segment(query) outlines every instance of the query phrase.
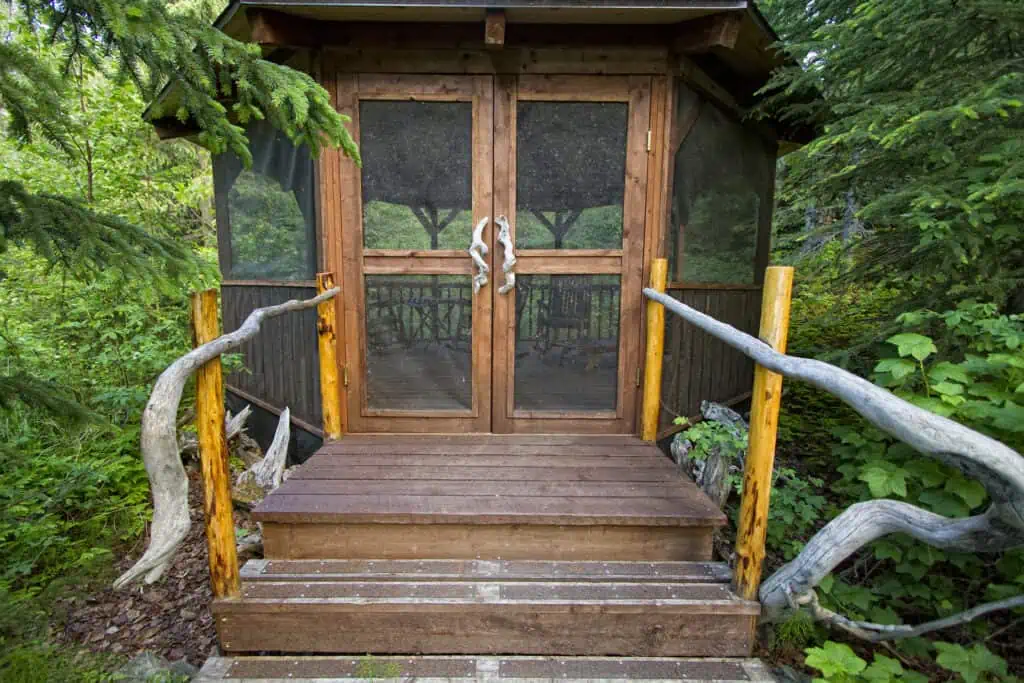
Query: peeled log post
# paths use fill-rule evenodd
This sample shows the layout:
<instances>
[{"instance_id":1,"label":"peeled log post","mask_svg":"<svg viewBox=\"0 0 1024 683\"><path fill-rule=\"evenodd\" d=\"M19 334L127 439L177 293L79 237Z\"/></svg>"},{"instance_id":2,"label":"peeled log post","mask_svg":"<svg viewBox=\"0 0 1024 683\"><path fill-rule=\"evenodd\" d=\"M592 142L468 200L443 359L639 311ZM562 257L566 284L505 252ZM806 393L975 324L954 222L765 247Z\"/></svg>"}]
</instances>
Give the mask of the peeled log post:
<instances>
[{"instance_id":1,"label":"peeled log post","mask_svg":"<svg viewBox=\"0 0 1024 683\"><path fill-rule=\"evenodd\" d=\"M765 555L766 534L782 388L782 376L758 364L755 368L749 430L749 450L745 461L741 503L738 524L736 551L737 559L734 580L734 589L741 598L755 600L760 583ZM793 267L770 267L766 270L763 292L759 335L762 341L781 353L785 353L788 334L793 276Z\"/></svg>"},{"instance_id":2,"label":"peeled log post","mask_svg":"<svg viewBox=\"0 0 1024 683\"><path fill-rule=\"evenodd\" d=\"M240 580L235 539L228 458L221 360L219 356L208 361L197 370L196 389L196 421L204 496L204 517L212 592L215 598L240 597ZM216 339L219 333L217 289L192 294L191 303L194 346L198 347Z\"/></svg>"},{"instance_id":3,"label":"peeled log post","mask_svg":"<svg viewBox=\"0 0 1024 683\"><path fill-rule=\"evenodd\" d=\"M647 337L643 399L641 417L641 439L653 442L656 438L660 414L661 389L664 351L665 315L663 306L654 301L647 301ZM664 293L667 283L668 260L663 258L653 260L650 276L651 289Z\"/></svg>"},{"instance_id":4,"label":"peeled log post","mask_svg":"<svg viewBox=\"0 0 1024 683\"><path fill-rule=\"evenodd\" d=\"M933 457L983 483L993 503L984 514L964 519L950 519L898 501L878 500L853 505L814 535L796 559L779 569L760 587L759 598L766 615L772 619L789 607L815 603L813 587L832 569L870 541L898 531L939 547L975 552L993 552L1024 546L1024 456L1002 443L955 422L900 399L888 391L842 369L821 361L782 355L763 342L654 290L644 289L645 296L659 302L674 313L771 370L790 378L804 381L839 398L877 428L928 456ZM994 610L1018 606L1019 601L1009 600L981 606L953 617L917 627L904 627L901 631L887 625L853 622L819 609L811 609L814 616L862 637L870 633L874 639L888 639L915 635L980 616Z\"/></svg>"},{"instance_id":5,"label":"peeled log post","mask_svg":"<svg viewBox=\"0 0 1024 683\"><path fill-rule=\"evenodd\" d=\"M343 432L341 413L341 395L338 375L336 307L334 301L325 301L318 305L317 310L318 316L317 323L322 413L324 439L339 439ZM334 277L332 273L318 273L317 278L317 293L321 294L334 288Z\"/></svg>"},{"instance_id":6,"label":"peeled log post","mask_svg":"<svg viewBox=\"0 0 1024 683\"><path fill-rule=\"evenodd\" d=\"M122 588L143 574L146 583L156 582L169 566L177 549L190 529L188 502L188 480L178 451L176 420L182 392L189 377L205 363L237 347L258 333L264 320L289 312L309 309L337 295L341 289L334 288L314 298L303 301L292 300L281 304L254 310L237 330L198 347L173 362L158 378L142 416L141 449L154 498L154 510L148 547L140 559L114 582L114 588Z\"/></svg>"}]
</instances>

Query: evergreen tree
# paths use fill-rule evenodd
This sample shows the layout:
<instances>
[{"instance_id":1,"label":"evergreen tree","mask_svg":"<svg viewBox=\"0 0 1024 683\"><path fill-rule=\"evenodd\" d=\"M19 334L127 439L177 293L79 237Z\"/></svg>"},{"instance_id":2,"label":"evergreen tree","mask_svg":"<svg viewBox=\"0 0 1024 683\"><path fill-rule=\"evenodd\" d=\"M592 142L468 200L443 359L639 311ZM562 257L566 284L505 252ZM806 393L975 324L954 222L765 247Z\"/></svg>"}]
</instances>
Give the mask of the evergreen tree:
<instances>
[{"instance_id":1,"label":"evergreen tree","mask_svg":"<svg viewBox=\"0 0 1024 683\"><path fill-rule=\"evenodd\" d=\"M851 240L855 280L893 285L903 292L903 306L944 306L972 296L992 301L1009 310L1024 311L1024 4L1016 0L811 0L770 0L762 6L783 37L783 45L799 65L778 72L769 87L768 110L818 126L823 135L784 161L781 201L791 210L780 212L783 233L799 234L807 223L832 221L831 234L843 234L839 222L865 229Z\"/></svg>"},{"instance_id":2,"label":"evergreen tree","mask_svg":"<svg viewBox=\"0 0 1024 683\"><path fill-rule=\"evenodd\" d=\"M7 0L4 5L11 20L0 40L0 134L23 142L42 136L72 160L91 152L76 142L81 124L70 106L67 87L88 70L97 70L116 80L132 82L146 101L152 101L165 85L174 82L176 111L153 111L154 116L172 115L199 127L198 142L215 153L230 150L247 162L251 161L243 126L251 119L266 119L297 144L306 144L316 155L324 145L341 147L347 155L358 158L356 146L344 126L345 118L335 111L325 90L306 74L262 59L260 47L233 40L211 26L211 8L206 1L170 4L158 0ZM0 172L0 252L9 244L26 246L79 277L113 269L127 276L172 283L197 268L189 248L157 226L137 224L123 216L100 212L92 202L91 189L70 188L61 194L33 191L10 168ZM56 402L51 388L23 374L0 372L0 407L15 398L67 412L69 406ZM59 61L42 58L39 41L48 41L60 55Z\"/></svg>"}]
</instances>

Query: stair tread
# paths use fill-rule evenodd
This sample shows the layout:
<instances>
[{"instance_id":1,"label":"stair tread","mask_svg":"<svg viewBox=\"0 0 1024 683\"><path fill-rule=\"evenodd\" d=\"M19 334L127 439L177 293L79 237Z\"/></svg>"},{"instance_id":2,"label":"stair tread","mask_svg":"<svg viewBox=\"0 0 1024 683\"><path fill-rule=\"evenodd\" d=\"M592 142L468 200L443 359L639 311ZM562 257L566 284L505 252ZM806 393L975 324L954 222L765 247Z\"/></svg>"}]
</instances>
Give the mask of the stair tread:
<instances>
[{"instance_id":1,"label":"stair tread","mask_svg":"<svg viewBox=\"0 0 1024 683\"><path fill-rule=\"evenodd\" d=\"M604 444L600 439L561 439L567 443L523 443L514 438L495 439L481 434L458 442L431 434L412 440L375 436L329 442L258 506L253 515L258 521L297 524L345 523L350 524L595 525L692 527L711 528L725 524L723 513L653 445L634 438L618 438Z\"/></svg>"},{"instance_id":2,"label":"stair tread","mask_svg":"<svg viewBox=\"0 0 1024 683\"><path fill-rule=\"evenodd\" d=\"M724 562L700 562L556 561L530 560L272 560L250 560L242 569L242 578L251 581L272 581L294 579L309 581L355 581L384 579L402 581L487 579L505 581L553 580L570 579L575 581L596 582L620 581L637 582L689 581L707 583L725 583L731 581L731 571Z\"/></svg>"},{"instance_id":3,"label":"stair tread","mask_svg":"<svg viewBox=\"0 0 1024 683\"><path fill-rule=\"evenodd\" d=\"M319 605L323 607L380 604L410 605L414 608L424 608L429 605L441 606L486 607L524 605L570 606L575 605L685 607L736 611L746 614L758 614L757 603L740 600L723 584L649 583L478 582L359 582L297 581L267 582L243 584L242 603L260 603L301 606ZM244 608L237 600L224 603L227 609Z\"/></svg>"},{"instance_id":4,"label":"stair tread","mask_svg":"<svg viewBox=\"0 0 1024 683\"><path fill-rule=\"evenodd\" d=\"M766 683L774 680L763 663L755 659L731 658L557 657L463 656L373 657L318 656L308 657L214 657L207 660L195 683L213 683L217 681L292 681L298 683L392 676L407 681L457 681L519 679L557 679L563 681L625 680L702 681L709 683Z\"/></svg>"}]
</instances>

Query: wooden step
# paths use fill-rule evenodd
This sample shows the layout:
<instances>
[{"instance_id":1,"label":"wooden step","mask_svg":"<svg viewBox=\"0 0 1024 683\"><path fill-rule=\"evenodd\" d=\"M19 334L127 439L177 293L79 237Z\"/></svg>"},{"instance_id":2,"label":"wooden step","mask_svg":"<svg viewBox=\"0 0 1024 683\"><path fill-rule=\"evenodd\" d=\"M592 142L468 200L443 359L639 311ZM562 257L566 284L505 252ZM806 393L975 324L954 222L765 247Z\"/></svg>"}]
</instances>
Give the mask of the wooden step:
<instances>
[{"instance_id":1,"label":"wooden step","mask_svg":"<svg viewBox=\"0 0 1024 683\"><path fill-rule=\"evenodd\" d=\"M265 556L277 559L485 559L698 561L710 559L713 530L726 522L724 515L654 446L629 436L504 436L482 435L350 436L327 444L259 505L253 516L264 525Z\"/></svg>"},{"instance_id":2,"label":"wooden step","mask_svg":"<svg viewBox=\"0 0 1024 683\"><path fill-rule=\"evenodd\" d=\"M260 559L247 561L240 576L246 581L363 581L386 577L395 581L466 581L483 578L506 582L539 580L543 581L564 580L599 582L642 582L727 583L731 581L731 571L724 562L586 562L450 560L272 560Z\"/></svg>"},{"instance_id":3,"label":"wooden step","mask_svg":"<svg viewBox=\"0 0 1024 683\"><path fill-rule=\"evenodd\" d=\"M382 562L259 562L245 567L242 599L215 601L214 613L223 651L231 653L253 652L435 654L610 655L657 657L713 656L718 657L750 656L759 604L738 599L723 581L728 571L720 565L687 563L529 562Z\"/></svg>"},{"instance_id":4,"label":"wooden step","mask_svg":"<svg viewBox=\"0 0 1024 683\"><path fill-rule=\"evenodd\" d=\"M570 683L641 680L656 681L702 681L706 683L768 683L775 680L763 663L755 659L617 658L585 657L560 658L542 657L431 656L413 657L281 657L214 657L207 661L194 683L213 683L221 681L259 681L263 683L311 683L352 679L375 679L388 678L427 683L446 681L459 682L505 680L556 680Z\"/></svg>"}]
</instances>

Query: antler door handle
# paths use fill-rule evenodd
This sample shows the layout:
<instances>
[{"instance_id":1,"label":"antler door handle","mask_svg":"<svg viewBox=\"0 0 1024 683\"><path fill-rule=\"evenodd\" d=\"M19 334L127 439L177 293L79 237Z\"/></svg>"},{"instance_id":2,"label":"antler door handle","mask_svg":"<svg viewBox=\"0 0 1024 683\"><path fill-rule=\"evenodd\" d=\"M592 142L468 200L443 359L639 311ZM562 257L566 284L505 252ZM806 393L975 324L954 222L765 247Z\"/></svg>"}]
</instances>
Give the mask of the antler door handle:
<instances>
[{"instance_id":1,"label":"antler door handle","mask_svg":"<svg viewBox=\"0 0 1024 683\"><path fill-rule=\"evenodd\" d=\"M515 288L515 275L514 268L517 262L514 252L514 246L512 242L510 231L510 226L508 220L505 216L500 216L495 219L495 223L499 226L499 231L497 239L502 243L504 255L503 270L505 277L505 282L498 289L499 294L506 294Z\"/></svg>"},{"instance_id":2,"label":"antler door handle","mask_svg":"<svg viewBox=\"0 0 1024 683\"><path fill-rule=\"evenodd\" d=\"M488 283L488 278L489 266L482 257L488 253L488 248L482 238L483 231L489 221L489 217L485 217L478 222L473 231L471 245L467 250L477 268L477 272L473 276L473 290L475 294L484 286Z\"/></svg>"}]
</instances>

